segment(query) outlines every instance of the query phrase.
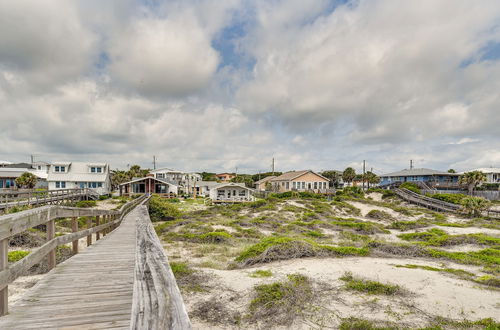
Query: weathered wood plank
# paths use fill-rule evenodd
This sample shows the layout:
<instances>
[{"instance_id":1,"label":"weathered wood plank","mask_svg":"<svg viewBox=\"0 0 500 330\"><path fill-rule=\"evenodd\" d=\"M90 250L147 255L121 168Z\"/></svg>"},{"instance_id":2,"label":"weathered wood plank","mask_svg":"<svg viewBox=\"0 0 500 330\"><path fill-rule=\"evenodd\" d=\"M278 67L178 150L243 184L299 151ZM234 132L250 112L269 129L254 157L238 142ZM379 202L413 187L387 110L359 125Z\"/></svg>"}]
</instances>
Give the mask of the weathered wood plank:
<instances>
[{"instance_id":1,"label":"weathered wood plank","mask_svg":"<svg viewBox=\"0 0 500 330\"><path fill-rule=\"evenodd\" d=\"M141 213L137 223L137 244L135 270L134 290L131 320L131 329L190 329L191 326L189 318L174 276L170 268L167 257L161 244L151 223L146 206L140 206L136 209Z\"/></svg>"}]
</instances>

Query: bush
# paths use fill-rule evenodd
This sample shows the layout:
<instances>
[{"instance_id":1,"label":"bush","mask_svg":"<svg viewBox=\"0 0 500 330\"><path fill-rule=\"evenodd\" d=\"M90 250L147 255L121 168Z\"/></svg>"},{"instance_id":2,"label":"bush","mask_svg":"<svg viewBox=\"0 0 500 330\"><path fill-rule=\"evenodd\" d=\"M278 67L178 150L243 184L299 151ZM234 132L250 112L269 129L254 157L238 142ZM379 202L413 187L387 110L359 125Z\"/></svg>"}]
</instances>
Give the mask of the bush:
<instances>
[{"instance_id":1,"label":"bush","mask_svg":"<svg viewBox=\"0 0 500 330\"><path fill-rule=\"evenodd\" d=\"M268 270L257 270L255 271L248 276L256 278L271 277L272 275L272 271Z\"/></svg>"},{"instance_id":2,"label":"bush","mask_svg":"<svg viewBox=\"0 0 500 330\"><path fill-rule=\"evenodd\" d=\"M389 190L384 190L384 191L382 195L382 199L385 199L395 197L396 195L393 191Z\"/></svg>"},{"instance_id":3,"label":"bush","mask_svg":"<svg viewBox=\"0 0 500 330\"><path fill-rule=\"evenodd\" d=\"M351 197L359 198L363 198L364 197L364 193L361 187L353 186L351 187L346 187L342 189L344 190L338 191L337 191L336 195L343 195Z\"/></svg>"},{"instance_id":4,"label":"bush","mask_svg":"<svg viewBox=\"0 0 500 330\"><path fill-rule=\"evenodd\" d=\"M421 194L421 190L420 189L416 183L408 182L403 182L398 188L405 189L412 191L416 193Z\"/></svg>"},{"instance_id":5,"label":"bush","mask_svg":"<svg viewBox=\"0 0 500 330\"><path fill-rule=\"evenodd\" d=\"M168 200L163 198L159 196L153 195L149 202L149 214L153 222L160 221L173 220L178 217L180 217L182 213L178 209L173 203L168 202Z\"/></svg>"},{"instance_id":6,"label":"bush","mask_svg":"<svg viewBox=\"0 0 500 330\"><path fill-rule=\"evenodd\" d=\"M203 234L199 236L199 238L202 242L207 243L221 243L229 241L232 237L231 235L225 232L208 232L210 233Z\"/></svg>"},{"instance_id":7,"label":"bush","mask_svg":"<svg viewBox=\"0 0 500 330\"><path fill-rule=\"evenodd\" d=\"M461 204L462 199L466 197L467 197L467 195L461 194L451 194L441 193L438 193L430 195L430 197L440 200L450 203L457 204Z\"/></svg>"},{"instance_id":8,"label":"bush","mask_svg":"<svg viewBox=\"0 0 500 330\"><path fill-rule=\"evenodd\" d=\"M88 208L95 207L97 204L98 203L94 200L81 200L83 201L78 201L75 205L76 207L81 208Z\"/></svg>"},{"instance_id":9,"label":"bush","mask_svg":"<svg viewBox=\"0 0 500 330\"><path fill-rule=\"evenodd\" d=\"M29 251L25 251L20 250L16 251L12 251L8 253L8 262L10 263L14 263L22 259L30 253Z\"/></svg>"},{"instance_id":10,"label":"bush","mask_svg":"<svg viewBox=\"0 0 500 330\"><path fill-rule=\"evenodd\" d=\"M100 195L99 198L99 200L105 200L110 198L110 195Z\"/></svg>"}]
</instances>

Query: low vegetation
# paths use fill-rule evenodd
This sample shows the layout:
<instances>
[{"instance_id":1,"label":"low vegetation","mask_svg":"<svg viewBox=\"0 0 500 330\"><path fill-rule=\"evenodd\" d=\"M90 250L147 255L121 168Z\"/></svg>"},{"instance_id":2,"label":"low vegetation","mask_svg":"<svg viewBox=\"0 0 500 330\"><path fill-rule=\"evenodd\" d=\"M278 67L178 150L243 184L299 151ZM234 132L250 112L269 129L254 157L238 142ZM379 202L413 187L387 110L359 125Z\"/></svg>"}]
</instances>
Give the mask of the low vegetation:
<instances>
[{"instance_id":1,"label":"low vegetation","mask_svg":"<svg viewBox=\"0 0 500 330\"><path fill-rule=\"evenodd\" d=\"M97 201L93 200L83 200L75 203L75 207L82 208L88 208L95 207L97 205Z\"/></svg>"},{"instance_id":2,"label":"low vegetation","mask_svg":"<svg viewBox=\"0 0 500 330\"><path fill-rule=\"evenodd\" d=\"M261 285L255 286L253 296L249 308L249 319L253 322L273 323L287 326L291 325L296 318L301 315L308 304L310 303L314 296L311 280L306 276L299 274L289 274L285 280Z\"/></svg>"},{"instance_id":3,"label":"low vegetation","mask_svg":"<svg viewBox=\"0 0 500 330\"><path fill-rule=\"evenodd\" d=\"M173 220L181 216L181 213L177 207L166 199L156 195L153 195L149 201L149 214L152 222L161 221L166 221Z\"/></svg>"},{"instance_id":4,"label":"low vegetation","mask_svg":"<svg viewBox=\"0 0 500 330\"><path fill-rule=\"evenodd\" d=\"M391 284L387 284L376 281L364 279L358 277L354 277L352 273L346 272L343 276L339 278L341 281L345 282L345 287L346 289L360 292L369 294L394 295L401 295L405 292L400 286Z\"/></svg>"},{"instance_id":5,"label":"low vegetation","mask_svg":"<svg viewBox=\"0 0 500 330\"><path fill-rule=\"evenodd\" d=\"M8 262L10 263L14 263L20 260L26 256L31 252L28 251L19 250L15 251L10 251L8 254Z\"/></svg>"}]
</instances>

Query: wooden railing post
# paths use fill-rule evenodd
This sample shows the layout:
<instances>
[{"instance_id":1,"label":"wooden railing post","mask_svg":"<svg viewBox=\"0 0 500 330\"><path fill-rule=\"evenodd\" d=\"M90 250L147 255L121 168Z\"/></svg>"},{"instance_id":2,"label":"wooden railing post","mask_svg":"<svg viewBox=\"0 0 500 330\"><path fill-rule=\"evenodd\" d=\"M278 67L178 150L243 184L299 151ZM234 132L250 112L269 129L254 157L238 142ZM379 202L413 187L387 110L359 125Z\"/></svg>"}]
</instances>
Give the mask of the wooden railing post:
<instances>
[{"instance_id":1,"label":"wooden railing post","mask_svg":"<svg viewBox=\"0 0 500 330\"><path fill-rule=\"evenodd\" d=\"M0 271L8 267L8 244L9 238L4 238L6 239L0 240ZM8 286L6 285L5 287L0 290L0 316L5 316L8 312Z\"/></svg>"},{"instance_id":2,"label":"wooden railing post","mask_svg":"<svg viewBox=\"0 0 500 330\"><path fill-rule=\"evenodd\" d=\"M73 217L72 220L72 232L78 232L78 219L77 217ZM73 253L76 254L80 251L78 251L79 244L79 240L77 240L72 242Z\"/></svg>"},{"instance_id":3,"label":"wooden railing post","mask_svg":"<svg viewBox=\"0 0 500 330\"><path fill-rule=\"evenodd\" d=\"M87 229L93 228L92 227L92 217L89 216L87 219L86 223ZM92 243L92 234L91 234L87 236L87 246L90 246Z\"/></svg>"},{"instance_id":4,"label":"wooden railing post","mask_svg":"<svg viewBox=\"0 0 500 330\"><path fill-rule=\"evenodd\" d=\"M96 226L99 226L100 224L100 216L96 216ZM100 233L98 230L96 233L96 241L100 239Z\"/></svg>"},{"instance_id":5,"label":"wooden railing post","mask_svg":"<svg viewBox=\"0 0 500 330\"><path fill-rule=\"evenodd\" d=\"M49 241L55 238L55 220L51 220L46 223L47 241ZM49 270L53 269L55 267L56 263L56 249L52 249L48 254L48 266Z\"/></svg>"}]
</instances>

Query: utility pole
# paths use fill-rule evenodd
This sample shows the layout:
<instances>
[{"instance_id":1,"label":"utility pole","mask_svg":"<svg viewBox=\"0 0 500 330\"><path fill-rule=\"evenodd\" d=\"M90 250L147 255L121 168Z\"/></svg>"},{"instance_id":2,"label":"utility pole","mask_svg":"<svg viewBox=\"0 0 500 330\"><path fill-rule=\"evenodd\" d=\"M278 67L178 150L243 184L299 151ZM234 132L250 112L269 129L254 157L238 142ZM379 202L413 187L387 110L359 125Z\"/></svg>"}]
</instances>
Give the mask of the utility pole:
<instances>
[{"instance_id":1,"label":"utility pole","mask_svg":"<svg viewBox=\"0 0 500 330\"><path fill-rule=\"evenodd\" d=\"M365 189L365 174L366 162L367 161L363 160L363 171L362 184L363 192Z\"/></svg>"},{"instance_id":2,"label":"utility pole","mask_svg":"<svg viewBox=\"0 0 500 330\"><path fill-rule=\"evenodd\" d=\"M154 154L153 159L153 167L155 171L156 168L156 158Z\"/></svg>"},{"instance_id":3,"label":"utility pole","mask_svg":"<svg viewBox=\"0 0 500 330\"><path fill-rule=\"evenodd\" d=\"M31 155L31 164L35 163L34 162L34 155Z\"/></svg>"},{"instance_id":4,"label":"utility pole","mask_svg":"<svg viewBox=\"0 0 500 330\"><path fill-rule=\"evenodd\" d=\"M410 160L410 170L414 169L413 168L413 160Z\"/></svg>"},{"instance_id":5,"label":"utility pole","mask_svg":"<svg viewBox=\"0 0 500 330\"><path fill-rule=\"evenodd\" d=\"M275 167L275 160L273 156L272 161L272 174L274 177Z\"/></svg>"}]
</instances>

